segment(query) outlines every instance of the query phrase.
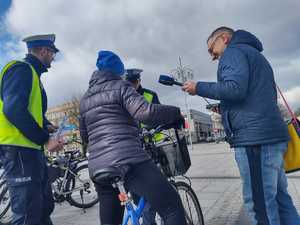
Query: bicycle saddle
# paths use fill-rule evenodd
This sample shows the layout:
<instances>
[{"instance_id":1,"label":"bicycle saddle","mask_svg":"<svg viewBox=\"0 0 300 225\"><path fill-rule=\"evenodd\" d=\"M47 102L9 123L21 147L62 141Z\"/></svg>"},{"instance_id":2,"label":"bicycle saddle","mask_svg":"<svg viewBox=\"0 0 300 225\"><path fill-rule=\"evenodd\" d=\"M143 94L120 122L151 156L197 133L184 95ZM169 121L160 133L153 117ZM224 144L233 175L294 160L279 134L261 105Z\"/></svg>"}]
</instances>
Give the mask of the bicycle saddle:
<instances>
[{"instance_id":1,"label":"bicycle saddle","mask_svg":"<svg viewBox=\"0 0 300 225\"><path fill-rule=\"evenodd\" d=\"M124 165L122 166L112 166L101 169L95 171L92 176L92 180L97 184L106 184L111 183L109 184L115 183L119 181L124 179L125 175L126 175L130 168L128 165Z\"/></svg>"}]
</instances>

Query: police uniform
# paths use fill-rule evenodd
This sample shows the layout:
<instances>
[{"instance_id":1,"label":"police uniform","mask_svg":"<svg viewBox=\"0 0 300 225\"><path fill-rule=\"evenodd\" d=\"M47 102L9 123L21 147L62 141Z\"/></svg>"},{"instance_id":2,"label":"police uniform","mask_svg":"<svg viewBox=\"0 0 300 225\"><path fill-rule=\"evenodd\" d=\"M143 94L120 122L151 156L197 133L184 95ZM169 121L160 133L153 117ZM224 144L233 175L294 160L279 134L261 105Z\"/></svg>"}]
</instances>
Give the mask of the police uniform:
<instances>
[{"instance_id":1,"label":"police uniform","mask_svg":"<svg viewBox=\"0 0 300 225\"><path fill-rule=\"evenodd\" d=\"M1 86L0 99L0 159L3 164L11 199L11 204L13 215L13 225L52 225L50 215L54 208L54 204L52 196L52 192L47 173L46 160L43 150L43 145L49 140L49 133L45 127L51 123L44 117L47 110L47 96L40 79L42 73L47 72L47 68L38 58L31 54L27 54L24 60L15 60L8 63L2 70L0 77L0 88ZM47 47L55 53L59 50L54 46L55 39L55 35L41 35L28 37L23 40L27 45L28 49L36 47Z\"/></svg>"},{"instance_id":2,"label":"police uniform","mask_svg":"<svg viewBox=\"0 0 300 225\"><path fill-rule=\"evenodd\" d=\"M143 224L145 225L149 225L156 224L155 219L156 212L155 211L149 204L150 203L146 203L143 214ZM145 100L149 103L158 104L160 104L160 102L157 95L154 91L147 89L144 88L140 85L137 90L138 93L144 96ZM125 72L125 79L130 82L134 82L140 79L141 75L140 75L143 70L139 69L127 69ZM156 134L154 137L154 141L158 142L164 138L164 134ZM133 199L134 197L135 202L138 202L139 198L137 195L133 194ZM141 127L146 126L143 124L141 124Z\"/></svg>"},{"instance_id":3,"label":"police uniform","mask_svg":"<svg viewBox=\"0 0 300 225\"><path fill-rule=\"evenodd\" d=\"M153 91L144 88L140 85L137 90L138 93L144 96L144 97L148 103L159 104L160 104L160 102L156 93ZM141 75L140 75L143 70L139 69L127 69L125 73L125 79L128 81L132 82L140 79Z\"/></svg>"},{"instance_id":4,"label":"police uniform","mask_svg":"<svg viewBox=\"0 0 300 225\"><path fill-rule=\"evenodd\" d=\"M157 94L153 91L142 87L142 85L140 85L137 90L138 93L144 96L145 100L149 103L154 104L160 104L159 98L158 98ZM130 82L134 82L135 81L140 80L141 75L140 75L143 70L139 69L127 69L125 72L125 79ZM164 139L164 135L161 133L157 133L159 134L155 134L154 139L155 142L158 142ZM141 127L146 127L146 125L142 124L141 123Z\"/></svg>"}]
</instances>

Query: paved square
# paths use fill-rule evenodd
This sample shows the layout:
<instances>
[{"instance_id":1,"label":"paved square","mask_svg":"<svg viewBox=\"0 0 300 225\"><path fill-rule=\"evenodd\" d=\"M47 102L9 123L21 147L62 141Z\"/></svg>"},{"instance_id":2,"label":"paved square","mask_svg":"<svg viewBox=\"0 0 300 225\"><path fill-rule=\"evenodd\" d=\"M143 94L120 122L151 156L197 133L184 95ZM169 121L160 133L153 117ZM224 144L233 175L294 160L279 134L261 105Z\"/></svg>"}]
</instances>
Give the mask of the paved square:
<instances>
[{"instance_id":1,"label":"paved square","mask_svg":"<svg viewBox=\"0 0 300 225\"><path fill-rule=\"evenodd\" d=\"M247 218L244 214L242 207L241 184L239 177L239 173L235 164L233 152L226 143L217 144L213 143L196 144L191 152L192 166L187 175L192 178L192 186L196 193L200 202L204 215L206 225L247 225ZM86 213L65 203L61 205L57 205L52 217L55 225L96 225L100 224L99 219L98 205L97 205L90 209L86 210ZM295 173L289 176L289 191L292 196L298 210L300 211L300 173Z\"/></svg>"}]
</instances>

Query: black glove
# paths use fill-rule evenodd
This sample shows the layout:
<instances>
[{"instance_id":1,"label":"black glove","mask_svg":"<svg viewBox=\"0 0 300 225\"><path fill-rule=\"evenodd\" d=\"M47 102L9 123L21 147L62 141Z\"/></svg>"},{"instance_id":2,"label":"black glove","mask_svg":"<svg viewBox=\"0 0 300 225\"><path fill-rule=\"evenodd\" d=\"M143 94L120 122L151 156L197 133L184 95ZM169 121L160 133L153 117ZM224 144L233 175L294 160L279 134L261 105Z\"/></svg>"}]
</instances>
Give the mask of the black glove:
<instances>
[{"instance_id":1,"label":"black glove","mask_svg":"<svg viewBox=\"0 0 300 225\"><path fill-rule=\"evenodd\" d=\"M181 115L172 123L162 125L162 130L167 130L172 128L175 129L180 129L185 128L185 118Z\"/></svg>"},{"instance_id":2,"label":"black glove","mask_svg":"<svg viewBox=\"0 0 300 225\"><path fill-rule=\"evenodd\" d=\"M185 128L185 119L181 114L180 117L174 124L174 127L172 128L176 129L180 129Z\"/></svg>"}]
</instances>

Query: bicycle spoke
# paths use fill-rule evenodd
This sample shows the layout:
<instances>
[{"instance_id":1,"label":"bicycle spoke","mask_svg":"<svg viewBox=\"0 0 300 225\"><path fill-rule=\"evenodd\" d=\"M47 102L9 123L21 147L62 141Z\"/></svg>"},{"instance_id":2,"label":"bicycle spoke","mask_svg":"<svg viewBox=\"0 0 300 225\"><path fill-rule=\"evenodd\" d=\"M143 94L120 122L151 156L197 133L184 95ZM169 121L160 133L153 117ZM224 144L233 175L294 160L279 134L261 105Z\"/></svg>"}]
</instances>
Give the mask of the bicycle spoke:
<instances>
[{"instance_id":1,"label":"bicycle spoke","mask_svg":"<svg viewBox=\"0 0 300 225\"><path fill-rule=\"evenodd\" d=\"M187 193L188 192L185 192L186 200L188 204L189 213L190 217L188 216L186 210L185 211L187 219L189 224L194 225L193 220L192 211L191 213L191 208L189 200Z\"/></svg>"},{"instance_id":2,"label":"bicycle spoke","mask_svg":"<svg viewBox=\"0 0 300 225\"><path fill-rule=\"evenodd\" d=\"M197 197L193 191L191 187L191 186L184 182L180 181L175 183L178 193L182 201L183 207L184 207L185 215L187 222L188 225L204 225L203 217L202 213Z\"/></svg>"},{"instance_id":3,"label":"bicycle spoke","mask_svg":"<svg viewBox=\"0 0 300 225\"><path fill-rule=\"evenodd\" d=\"M91 207L97 203L98 202L98 198L94 185L90 179L88 172L88 167L85 163L85 165L82 165L70 173L75 175L71 177L67 180L66 189L68 195L68 199L67 200L71 203L70 204L80 208L87 208Z\"/></svg>"}]
</instances>

